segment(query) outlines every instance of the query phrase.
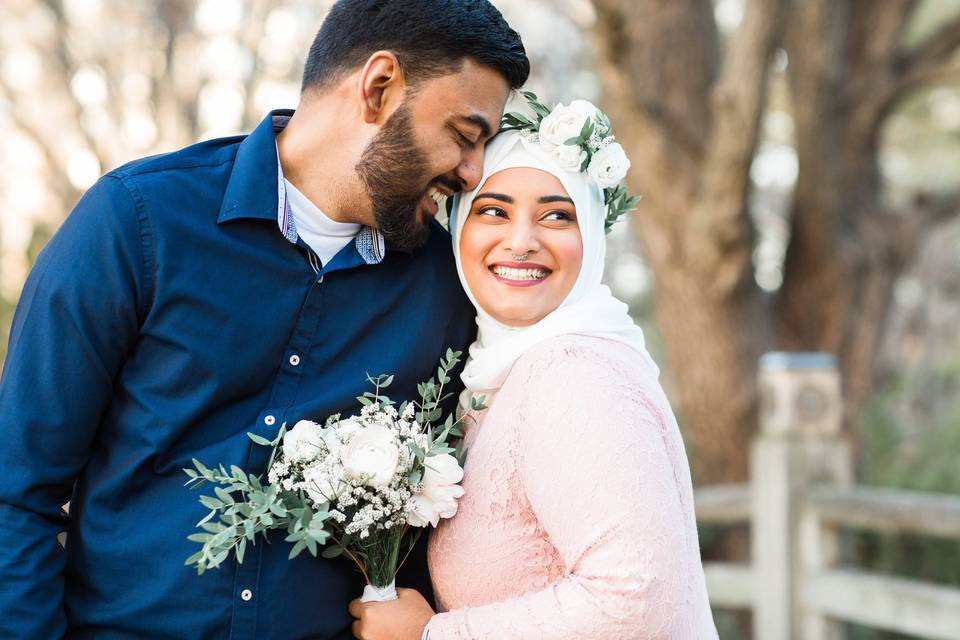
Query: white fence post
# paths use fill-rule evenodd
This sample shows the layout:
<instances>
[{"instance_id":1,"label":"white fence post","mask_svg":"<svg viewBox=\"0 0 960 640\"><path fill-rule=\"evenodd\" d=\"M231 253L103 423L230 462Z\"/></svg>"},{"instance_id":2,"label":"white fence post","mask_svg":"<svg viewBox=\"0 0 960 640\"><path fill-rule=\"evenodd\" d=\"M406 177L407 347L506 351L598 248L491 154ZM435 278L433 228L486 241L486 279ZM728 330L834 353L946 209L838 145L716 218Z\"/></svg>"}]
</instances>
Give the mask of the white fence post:
<instances>
[{"instance_id":1,"label":"white fence post","mask_svg":"<svg viewBox=\"0 0 960 640\"><path fill-rule=\"evenodd\" d=\"M759 432L752 446L751 463L751 551L755 579L753 637L758 640L788 640L805 638L803 630L816 634L815 629L823 629L817 640L829 638L829 623L819 624L803 612L801 597L803 571L819 563L832 563L832 556L801 561L799 535L802 499L807 488L818 483L849 484L852 480L852 467L849 446L840 433L842 422L842 403L839 374L834 356L820 353L774 353L761 357L759 379L760 405ZM817 544L806 538L807 551L829 553L834 541L821 537L818 527Z\"/></svg>"}]
</instances>

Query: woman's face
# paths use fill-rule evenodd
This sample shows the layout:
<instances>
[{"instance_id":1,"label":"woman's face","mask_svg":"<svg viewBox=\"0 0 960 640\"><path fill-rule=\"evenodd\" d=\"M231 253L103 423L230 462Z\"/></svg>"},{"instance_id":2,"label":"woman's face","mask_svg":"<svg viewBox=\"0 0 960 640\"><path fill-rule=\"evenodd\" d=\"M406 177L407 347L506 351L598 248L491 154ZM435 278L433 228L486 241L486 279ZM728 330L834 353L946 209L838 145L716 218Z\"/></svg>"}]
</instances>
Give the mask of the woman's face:
<instances>
[{"instance_id":1,"label":"woman's face","mask_svg":"<svg viewBox=\"0 0 960 640\"><path fill-rule=\"evenodd\" d=\"M558 307L570 292L580 272L583 258L582 240L574 204L558 179L550 173L532 168L514 168L501 171L489 177L474 200L460 238L461 263L466 280L478 303L495 320L510 326L526 326L536 323Z\"/></svg>"}]
</instances>

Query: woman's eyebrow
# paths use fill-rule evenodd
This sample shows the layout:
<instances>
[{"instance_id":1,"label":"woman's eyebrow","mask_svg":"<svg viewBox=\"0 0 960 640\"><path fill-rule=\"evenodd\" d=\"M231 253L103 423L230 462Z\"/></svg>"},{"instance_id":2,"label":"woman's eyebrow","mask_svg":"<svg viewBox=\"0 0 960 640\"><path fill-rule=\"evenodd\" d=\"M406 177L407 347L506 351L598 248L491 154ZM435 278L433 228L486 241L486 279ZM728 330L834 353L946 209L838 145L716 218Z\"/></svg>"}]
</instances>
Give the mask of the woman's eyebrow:
<instances>
[{"instance_id":1,"label":"woman's eyebrow","mask_svg":"<svg viewBox=\"0 0 960 640\"><path fill-rule=\"evenodd\" d=\"M485 198L489 198L512 204L514 203L514 198L508 195L497 193L487 192L476 195L476 199Z\"/></svg>"},{"instance_id":2,"label":"woman's eyebrow","mask_svg":"<svg viewBox=\"0 0 960 640\"><path fill-rule=\"evenodd\" d=\"M568 203L572 205L575 204L571 198L565 196L557 195L547 195L549 196L544 196L538 199L538 202L542 204L548 203L559 202L564 202Z\"/></svg>"}]
</instances>

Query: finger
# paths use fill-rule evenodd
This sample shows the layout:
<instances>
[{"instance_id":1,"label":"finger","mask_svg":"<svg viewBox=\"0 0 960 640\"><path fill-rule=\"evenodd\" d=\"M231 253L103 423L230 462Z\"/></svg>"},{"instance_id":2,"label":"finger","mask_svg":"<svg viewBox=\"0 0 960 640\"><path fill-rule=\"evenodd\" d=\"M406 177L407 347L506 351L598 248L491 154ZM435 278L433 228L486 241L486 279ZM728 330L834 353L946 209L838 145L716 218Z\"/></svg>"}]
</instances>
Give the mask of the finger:
<instances>
[{"instance_id":1,"label":"finger","mask_svg":"<svg viewBox=\"0 0 960 640\"><path fill-rule=\"evenodd\" d=\"M348 611L352 616L356 618L361 618L363 611L364 603L358 598L351 601L348 607Z\"/></svg>"},{"instance_id":2,"label":"finger","mask_svg":"<svg viewBox=\"0 0 960 640\"><path fill-rule=\"evenodd\" d=\"M352 623L351 627L351 631L354 637L359 640L363 640L362 631L362 625L361 621L357 620Z\"/></svg>"}]
</instances>

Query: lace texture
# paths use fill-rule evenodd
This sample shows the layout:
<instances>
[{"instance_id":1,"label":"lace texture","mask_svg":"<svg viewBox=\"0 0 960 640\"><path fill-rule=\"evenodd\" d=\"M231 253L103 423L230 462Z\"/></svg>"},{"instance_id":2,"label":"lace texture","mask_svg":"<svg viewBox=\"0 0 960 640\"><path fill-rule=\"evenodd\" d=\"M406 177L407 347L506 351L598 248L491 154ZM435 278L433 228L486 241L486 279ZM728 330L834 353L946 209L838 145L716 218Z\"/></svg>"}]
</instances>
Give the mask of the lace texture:
<instances>
[{"instance_id":1,"label":"lace texture","mask_svg":"<svg viewBox=\"0 0 960 640\"><path fill-rule=\"evenodd\" d=\"M465 492L456 517L442 522L429 541L429 565L440 610L427 625L430 640L493 639L716 639L699 553L688 462L676 421L658 381L637 363L638 355L620 343L584 336L564 336L543 342L519 359L488 410L466 432Z\"/></svg>"}]
</instances>

